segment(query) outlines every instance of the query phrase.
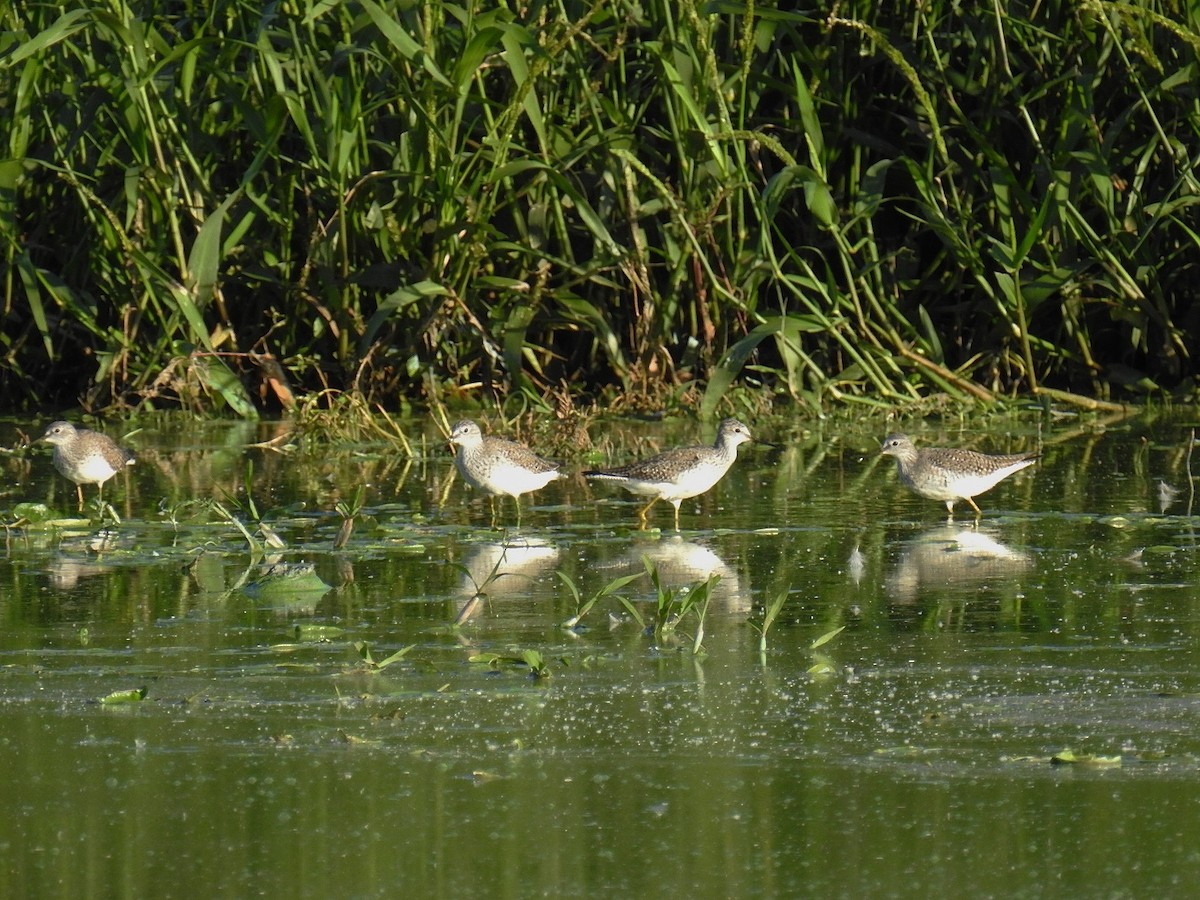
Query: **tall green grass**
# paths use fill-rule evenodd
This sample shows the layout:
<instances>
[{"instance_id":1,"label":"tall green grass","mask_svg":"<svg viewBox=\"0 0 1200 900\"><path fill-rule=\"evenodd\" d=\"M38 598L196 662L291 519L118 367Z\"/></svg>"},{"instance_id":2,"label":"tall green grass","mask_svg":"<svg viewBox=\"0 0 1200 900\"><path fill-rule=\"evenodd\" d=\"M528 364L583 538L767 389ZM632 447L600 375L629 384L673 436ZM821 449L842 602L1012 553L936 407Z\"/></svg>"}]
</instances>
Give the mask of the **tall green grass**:
<instances>
[{"instance_id":1,"label":"tall green grass","mask_svg":"<svg viewBox=\"0 0 1200 900\"><path fill-rule=\"evenodd\" d=\"M0 252L3 260L0 384L12 406L131 403L250 414L281 399L276 361L300 390L357 392L371 401L461 392L542 405L559 384L632 402L695 402L714 415L741 383L813 408L833 403L907 404L935 394L986 401L1010 392L1071 391L1116 399L1154 390L1193 391L1200 313L1192 283L1197 248L1198 12L1183 2L883 4L852 0L801 13L755 3L602 0L524 5L355 2L65 3L0 9Z\"/></svg>"}]
</instances>

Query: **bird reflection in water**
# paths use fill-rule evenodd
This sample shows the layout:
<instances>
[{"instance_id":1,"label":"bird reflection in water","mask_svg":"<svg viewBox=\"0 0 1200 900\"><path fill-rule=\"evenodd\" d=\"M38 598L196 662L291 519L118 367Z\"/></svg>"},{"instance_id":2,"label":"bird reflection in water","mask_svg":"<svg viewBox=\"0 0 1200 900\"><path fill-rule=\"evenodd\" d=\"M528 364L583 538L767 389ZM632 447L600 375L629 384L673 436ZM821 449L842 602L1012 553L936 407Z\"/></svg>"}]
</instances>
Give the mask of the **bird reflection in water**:
<instances>
[{"instance_id":1,"label":"bird reflection in water","mask_svg":"<svg viewBox=\"0 0 1200 900\"><path fill-rule=\"evenodd\" d=\"M656 567L661 584L670 587L682 587L705 581L713 575L721 576L712 593L712 600L728 612L749 612L752 605L751 593L742 586L738 573L711 549L701 544L684 540L677 535L654 541L638 542L625 554L630 574L643 566L643 558L647 559Z\"/></svg>"},{"instance_id":2,"label":"bird reflection in water","mask_svg":"<svg viewBox=\"0 0 1200 900\"><path fill-rule=\"evenodd\" d=\"M462 562L463 571L456 592L468 599L455 619L457 624L470 618L482 604L484 598L528 597L535 582L549 575L557 564L560 554L558 547L536 538L516 538L503 542L484 542L471 546Z\"/></svg>"},{"instance_id":3,"label":"bird reflection in water","mask_svg":"<svg viewBox=\"0 0 1200 900\"><path fill-rule=\"evenodd\" d=\"M897 603L913 604L931 590L982 588L991 583L1007 582L1027 571L1033 563L1028 553L1011 548L983 530L946 525L924 532L903 545L898 561L887 577L886 588L891 599Z\"/></svg>"},{"instance_id":4,"label":"bird reflection in water","mask_svg":"<svg viewBox=\"0 0 1200 900\"><path fill-rule=\"evenodd\" d=\"M1165 514L1168 510L1178 499L1181 491L1165 481L1159 480L1157 487L1157 496L1160 514Z\"/></svg>"},{"instance_id":5,"label":"bird reflection in water","mask_svg":"<svg viewBox=\"0 0 1200 900\"><path fill-rule=\"evenodd\" d=\"M81 578L108 573L114 566L104 560L104 553L123 547L128 550L132 545L129 540L121 538L116 530L103 529L93 534L77 540L64 540L56 554L49 559L45 567L51 586L57 590L69 590L75 588Z\"/></svg>"}]
</instances>

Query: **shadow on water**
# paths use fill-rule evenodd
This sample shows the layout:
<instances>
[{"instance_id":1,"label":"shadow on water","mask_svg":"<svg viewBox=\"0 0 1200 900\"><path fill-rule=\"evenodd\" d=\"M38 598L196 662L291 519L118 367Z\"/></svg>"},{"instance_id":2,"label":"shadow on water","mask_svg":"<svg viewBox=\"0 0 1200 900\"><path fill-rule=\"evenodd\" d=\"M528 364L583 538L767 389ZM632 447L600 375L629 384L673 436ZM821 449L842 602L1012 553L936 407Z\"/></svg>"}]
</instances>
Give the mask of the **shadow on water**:
<instances>
[{"instance_id":1,"label":"shadow on water","mask_svg":"<svg viewBox=\"0 0 1200 900\"><path fill-rule=\"evenodd\" d=\"M524 500L521 521L491 526L487 501L465 490L434 433L416 459L402 459L383 446L291 446L286 426L162 421L135 435L141 463L105 488L121 524L73 516L74 492L39 450L2 458L7 549L0 562L0 762L9 776L0 826L4 896L233 895L461 896L483 886L503 896L677 894L704 896L1175 896L1200 873L1189 839L1200 792L1197 518L1190 514L1186 421L1043 433L1043 461L982 496L983 519L946 523L942 505L908 494L873 436L816 432L787 436L783 451L749 448L713 491L683 502L679 534L661 514L640 531L636 505L569 477ZM708 604L679 618L677 640L637 624L654 620L661 597L646 567L672 592L718 577ZM760 652L764 610L780 595L786 598ZM928 443L962 443L962 435L928 434ZM16 524L41 503L44 523Z\"/></svg>"}]
</instances>

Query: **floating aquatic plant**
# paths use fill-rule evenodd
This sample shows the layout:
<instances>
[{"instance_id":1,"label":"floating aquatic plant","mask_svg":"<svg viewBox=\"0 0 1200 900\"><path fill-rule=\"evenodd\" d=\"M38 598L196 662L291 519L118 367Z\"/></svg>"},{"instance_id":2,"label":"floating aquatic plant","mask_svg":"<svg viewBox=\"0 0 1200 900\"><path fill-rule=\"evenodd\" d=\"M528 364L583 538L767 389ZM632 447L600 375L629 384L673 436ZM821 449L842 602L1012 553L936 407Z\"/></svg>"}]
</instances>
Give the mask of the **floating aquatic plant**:
<instances>
[{"instance_id":1,"label":"floating aquatic plant","mask_svg":"<svg viewBox=\"0 0 1200 900\"><path fill-rule=\"evenodd\" d=\"M147 691L146 687L132 689L120 690L112 692L100 699L100 703L106 705L115 705L135 703L142 701L145 698Z\"/></svg>"},{"instance_id":2,"label":"floating aquatic plant","mask_svg":"<svg viewBox=\"0 0 1200 900\"><path fill-rule=\"evenodd\" d=\"M469 663L485 665L498 671L503 665L522 665L528 667L530 676L536 679L542 679L550 676L549 663L541 652L533 649L518 649L506 652L487 651L474 654L469 659Z\"/></svg>"},{"instance_id":3,"label":"floating aquatic plant","mask_svg":"<svg viewBox=\"0 0 1200 900\"><path fill-rule=\"evenodd\" d=\"M643 573L621 576L610 581L603 586L586 601L582 600L582 596L575 582L564 572L558 570L557 575L566 585L574 598L576 609L576 614L564 622L562 628L570 630L576 630L581 620L599 600L609 596L615 596L616 592L628 584L642 577Z\"/></svg>"},{"instance_id":4,"label":"floating aquatic plant","mask_svg":"<svg viewBox=\"0 0 1200 900\"><path fill-rule=\"evenodd\" d=\"M377 673L402 660L415 648L416 644L409 645L380 660L375 659L369 643L365 641L356 641L353 646L360 660L359 668L369 673Z\"/></svg>"}]
</instances>

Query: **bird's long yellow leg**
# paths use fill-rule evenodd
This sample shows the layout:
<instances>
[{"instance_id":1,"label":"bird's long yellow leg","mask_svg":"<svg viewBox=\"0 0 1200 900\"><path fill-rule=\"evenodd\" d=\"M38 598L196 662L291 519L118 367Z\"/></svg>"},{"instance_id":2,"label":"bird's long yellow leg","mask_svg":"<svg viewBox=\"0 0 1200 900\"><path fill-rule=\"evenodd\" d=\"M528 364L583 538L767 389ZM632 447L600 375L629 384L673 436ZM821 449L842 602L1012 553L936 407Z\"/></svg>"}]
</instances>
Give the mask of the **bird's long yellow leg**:
<instances>
[{"instance_id":1,"label":"bird's long yellow leg","mask_svg":"<svg viewBox=\"0 0 1200 900\"><path fill-rule=\"evenodd\" d=\"M639 510L639 518L644 522L646 521L648 512L652 506L656 503L659 498L654 496L647 505Z\"/></svg>"},{"instance_id":2,"label":"bird's long yellow leg","mask_svg":"<svg viewBox=\"0 0 1200 900\"><path fill-rule=\"evenodd\" d=\"M973 500L971 497L964 498L969 505L975 510L977 517L982 517L982 511Z\"/></svg>"}]
</instances>

